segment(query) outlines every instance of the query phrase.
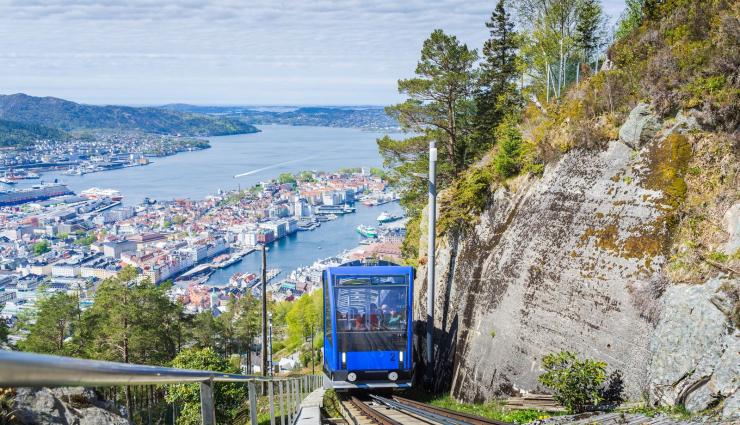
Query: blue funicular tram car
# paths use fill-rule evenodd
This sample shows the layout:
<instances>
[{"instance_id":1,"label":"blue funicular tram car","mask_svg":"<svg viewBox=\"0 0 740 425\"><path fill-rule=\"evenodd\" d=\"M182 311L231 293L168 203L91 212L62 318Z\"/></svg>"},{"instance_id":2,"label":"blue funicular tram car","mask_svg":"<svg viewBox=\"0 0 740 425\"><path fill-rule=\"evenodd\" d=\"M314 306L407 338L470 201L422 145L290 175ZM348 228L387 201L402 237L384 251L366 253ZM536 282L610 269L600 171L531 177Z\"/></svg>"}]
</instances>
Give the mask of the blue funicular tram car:
<instances>
[{"instance_id":1,"label":"blue funicular tram car","mask_svg":"<svg viewBox=\"0 0 740 425\"><path fill-rule=\"evenodd\" d=\"M327 269L322 275L324 295L324 361L325 387L340 390L371 388L407 388L411 386L413 366L412 361L412 303L414 268L376 260L373 265L356 261Z\"/></svg>"}]
</instances>

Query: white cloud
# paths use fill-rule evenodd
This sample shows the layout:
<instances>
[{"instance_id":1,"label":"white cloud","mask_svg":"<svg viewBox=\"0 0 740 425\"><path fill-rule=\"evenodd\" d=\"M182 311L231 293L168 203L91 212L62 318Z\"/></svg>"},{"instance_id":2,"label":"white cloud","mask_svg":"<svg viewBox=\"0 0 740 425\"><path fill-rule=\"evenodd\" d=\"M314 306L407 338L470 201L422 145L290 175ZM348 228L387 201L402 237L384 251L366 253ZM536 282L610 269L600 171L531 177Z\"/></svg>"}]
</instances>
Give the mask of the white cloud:
<instances>
[{"instance_id":1,"label":"white cloud","mask_svg":"<svg viewBox=\"0 0 740 425\"><path fill-rule=\"evenodd\" d=\"M270 1L210 0L11 0L0 4L0 93L24 92L37 95L53 95L91 103L145 103L190 102L214 104L295 103L328 104L384 104L397 100L396 79L409 76L413 71L421 44L433 29L441 28L456 35L472 47L478 47L487 34L483 24L488 19L494 1L414 0L401 1L321 0ZM622 9L623 0L606 1L607 11Z\"/></svg>"}]
</instances>

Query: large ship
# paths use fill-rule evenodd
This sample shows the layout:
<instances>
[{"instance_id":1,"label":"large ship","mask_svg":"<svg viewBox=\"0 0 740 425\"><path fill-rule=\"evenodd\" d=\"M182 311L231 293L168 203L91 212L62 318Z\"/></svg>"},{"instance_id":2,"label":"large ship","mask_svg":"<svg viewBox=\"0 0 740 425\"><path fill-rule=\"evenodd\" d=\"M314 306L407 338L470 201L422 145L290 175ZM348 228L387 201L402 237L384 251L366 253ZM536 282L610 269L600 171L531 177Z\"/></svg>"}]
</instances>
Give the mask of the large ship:
<instances>
[{"instance_id":1,"label":"large ship","mask_svg":"<svg viewBox=\"0 0 740 425\"><path fill-rule=\"evenodd\" d=\"M391 222L396 221L402 218L402 216L388 213L384 211L377 217L377 221L382 224Z\"/></svg>"},{"instance_id":2,"label":"large ship","mask_svg":"<svg viewBox=\"0 0 740 425\"><path fill-rule=\"evenodd\" d=\"M375 228L371 226L359 225L356 229L357 232L364 237L369 238L376 238L378 237L378 233L376 229Z\"/></svg>"},{"instance_id":3,"label":"large ship","mask_svg":"<svg viewBox=\"0 0 740 425\"><path fill-rule=\"evenodd\" d=\"M41 185L36 185L27 189L0 191L0 206L6 206L17 205L29 202L49 199L54 197L75 194L63 184L43 184Z\"/></svg>"},{"instance_id":4,"label":"large ship","mask_svg":"<svg viewBox=\"0 0 740 425\"><path fill-rule=\"evenodd\" d=\"M109 198L114 201L119 201L123 198L120 192L114 189L104 189L93 187L94 188L87 189L80 192L80 195L89 199L94 199Z\"/></svg>"}]
</instances>

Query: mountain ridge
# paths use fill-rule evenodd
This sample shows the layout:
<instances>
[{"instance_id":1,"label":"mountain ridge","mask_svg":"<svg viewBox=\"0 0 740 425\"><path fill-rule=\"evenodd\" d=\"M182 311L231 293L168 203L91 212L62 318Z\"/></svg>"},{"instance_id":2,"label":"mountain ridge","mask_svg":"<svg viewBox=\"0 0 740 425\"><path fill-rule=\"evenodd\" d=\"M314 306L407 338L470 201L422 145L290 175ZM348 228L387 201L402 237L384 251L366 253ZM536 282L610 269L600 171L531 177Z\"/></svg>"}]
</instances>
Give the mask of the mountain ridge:
<instances>
[{"instance_id":1,"label":"mountain ridge","mask_svg":"<svg viewBox=\"0 0 740 425\"><path fill-rule=\"evenodd\" d=\"M189 136L212 136L259 132L257 128L243 121L227 117L218 117L202 114L181 112L154 107L141 107L110 105L88 105L50 96L42 97L32 96L22 93L7 95L0 95L0 119L27 124L34 124L66 131L98 129L109 129L127 131L138 131L162 134L179 134Z\"/></svg>"}]
</instances>

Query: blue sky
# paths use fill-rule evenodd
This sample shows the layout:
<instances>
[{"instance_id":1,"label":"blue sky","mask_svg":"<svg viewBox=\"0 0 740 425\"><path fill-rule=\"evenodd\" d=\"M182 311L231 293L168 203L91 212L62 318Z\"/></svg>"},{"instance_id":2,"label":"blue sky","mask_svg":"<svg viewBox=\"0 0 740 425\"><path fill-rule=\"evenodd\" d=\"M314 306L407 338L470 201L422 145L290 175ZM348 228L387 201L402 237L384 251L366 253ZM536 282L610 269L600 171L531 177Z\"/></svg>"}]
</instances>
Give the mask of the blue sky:
<instances>
[{"instance_id":1,"label":"blue sky","mask_svg":"<svg viewBox=\"0 0 740 425\"><path fill-rule=\"evenodd\" d=\"M456 35L471 47L480 47L487 34L484 25L496 1L408 0L396 1L280 0L0 0L0 94L21 92L41 96L50 95L87 103L156 104L179 102L202 104L387 104L400 100L395 87L397 79L412 75L422 42L434 28L441 28ZM616 18L624 7L624 0L602 0L607 14Z\"/></svg>"}]
</instances>

